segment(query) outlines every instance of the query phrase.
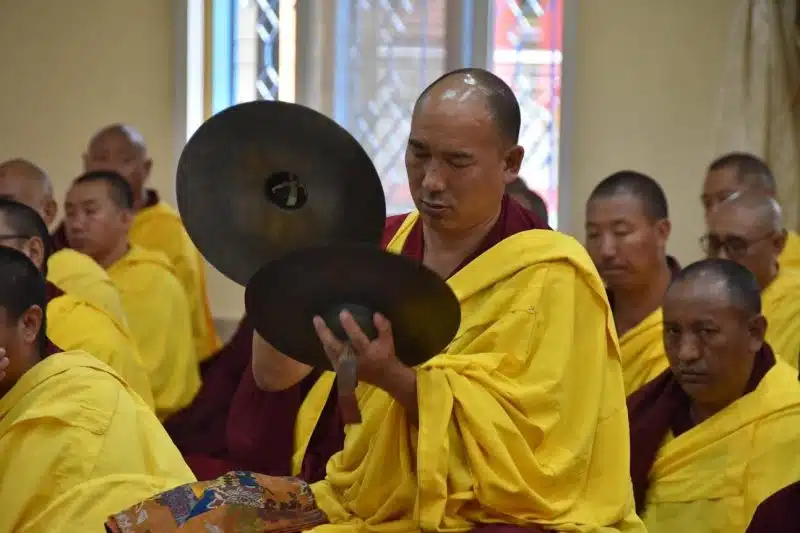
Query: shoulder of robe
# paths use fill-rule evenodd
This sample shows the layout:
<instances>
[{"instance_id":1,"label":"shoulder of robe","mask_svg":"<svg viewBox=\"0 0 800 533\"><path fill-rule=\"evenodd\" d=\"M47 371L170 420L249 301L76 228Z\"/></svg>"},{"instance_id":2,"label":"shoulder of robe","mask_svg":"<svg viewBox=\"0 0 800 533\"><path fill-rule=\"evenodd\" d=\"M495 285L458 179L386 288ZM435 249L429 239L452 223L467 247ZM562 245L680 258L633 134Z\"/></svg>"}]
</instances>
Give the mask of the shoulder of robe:
<instances>
[{"instance_id":1,"label":"shoulder of robe","mask_svg":"<svg viewBox=\"0 0 800 533\"><path fill-rule=\"evenodd\" d=\"M122 266L130 267L131 266L145 266L154 268L158 271L163 271L174 276L176 275L175 267L167 254L160 250L137 245L133 245L130 250L120 262Z\"/></svg>"},{"instance_id":2,"label":"shoulder of robe","mask_svg":"<svg viewBox=\"0 0 800 533\"><path fill-rule=\"evenodd\" d=\"M135 217L131 231L132 238L140 244L152 248L162 249L171 256L185 254L191 257L194 249L194 245L185 229L179 214L174 208L160 200L158 204L139 211Z\"/></svg>"},{"instance_id":3,"label":"shoulder of robe","mask_svg":"<svg viewBox=\"0 0 800 533\"><path fill-rule=\"evenodd\" d=\"M46 306L48 336L52 336L56 345L66 349L71 342L65 342L67 338L72 337L78 339L89 336L94 336L101 340L117 343L133 343L129 329L110 314L90 301L65 293L51 300ZM114 346L115 349L122 349L124 346ZM68 349L80 349L79 345Z\"/></svg>"},{"instance_id":4,"label":"shoulder of robe","mask_svg":"<svg viewBox=\"0 0 800 533\"><path fill-rule=\"evenodd\" d=\"M83 429L91 433L101 435L106 431L111 420L118 409L121 397L132 396L123 380L108 366L83 351L73 350L52 355L40 364L55 363L53 371L47 373L29 394L34 394L33 399L15 419L11 426L26 423L57 423ZM52 357L61 359L51 361Z\"/></svg>"},{"instance_id":5,"label":"shoulder of robe","mask_svg":"<svg viewBox=\"0 0 800 533\"><path fill-rule=\"evenodd\" d=\"M89 256L70 248L64 248L53 253L48 260L48 280L57 285L59 281L77 277L93 279L100 281L111 281L105 270Z\"/></svg>"}]
</instances>

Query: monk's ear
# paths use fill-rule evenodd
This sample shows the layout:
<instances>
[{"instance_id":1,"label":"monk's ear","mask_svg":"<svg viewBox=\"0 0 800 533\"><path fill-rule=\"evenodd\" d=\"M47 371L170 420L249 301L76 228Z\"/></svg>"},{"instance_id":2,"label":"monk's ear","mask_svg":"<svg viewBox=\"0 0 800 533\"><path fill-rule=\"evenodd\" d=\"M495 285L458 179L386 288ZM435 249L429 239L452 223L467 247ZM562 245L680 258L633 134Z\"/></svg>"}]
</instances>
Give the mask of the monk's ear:
<instances>
[{"instance_id":1,"label":"monk's ear","mask_svg":"<svg viewBox=\"0 0 800 533\"><path fill-rule=\"evenodd\" d=\"M756 315L758 316L751 317L748 323L748 328L750 340L750 349L754 352L761 348L764 342L767 329L767 319L762 315Z\"/></svg>"},{"instance_id":2,"label":"monk's ear","mask_svg":"<svg viewBox=\"0 0 800 533\"><path fill-rule=\"evenodd\" d=\"M671 221L665 218L657 221L654 226L656 234L659 240L661 245L665 247L669 239L671 232Z\"/></svg>"},{"instance_id":3,"label":"monk's ear","mask_svg":"<svg viewBox=\"0 0 800 533\"><path fill-rule=\"evenodd\" d=\"M144 162L143 169L143 176L145 182L149 177L152 169L153 163L152 159L148 159Z\"/></svg>"},{"instance_id":4,"label":"monk's ear","mask_svg":"<svg viewBox=\"0 0 800 533\"><path fill-rule=\"evenodd\" d=\"M35 344L41 328L44 314L42 308L36 305L34 305L27 309L20 318L18 325L20 336L25 344Z\"/></svg>"},{"instance_id":5,"label":"monk's ear","mask_svg":"<svg viewBox=\"0 0 800 533\"><path fill-rule=\"evenodd\" d=\"M23 250L22 250L41 272L46 261L44 243L40 237L36 236L28 239L24 245Z\"/></svg>"},{"instance_id":6,"label":"monk's ear","mask_svg":"<svg viewBox=\"0 0 800 533\"><path fill-rule=\"evenodd\" d=\"M505 157L505 179L506 185L514 180L519 174L525 151L522 146L517 145L507 150Z\"/></svg>"},{"instance_id":7,"label":"monk's ear","mask_svg":"<svg viewBox=\"0 0 800 533\"><path fill-rule=\"evenodd\" d=\"M46 225L49 227L51 227L55 220L58 212L58 207L56 201L51 197L45 201L45 203L43 212Z\"/></svg>"},{"instance_id":8,"label":"monk's ear","mask_svg":"<svg viewBox=\"0 0 800 533\"><path fill-rule=\"evenodd\" d=\"M123 226L128 230L129 230L133 222L135 215L134 211L130 209L122 209L121 212L120 219Z\"/></svg>"},{"instance_id":9,"label":"monk's ear","mask_svg":"<svg viewBox=\"0 0 800 533\"><path fill-rule=\"evenodd\" d=\"M773 244L775 247L777 254L780 255L783 251L786 245L788 234L786 230L787 229L783 229L774 237Z\"/></svg>"}]
</instances>

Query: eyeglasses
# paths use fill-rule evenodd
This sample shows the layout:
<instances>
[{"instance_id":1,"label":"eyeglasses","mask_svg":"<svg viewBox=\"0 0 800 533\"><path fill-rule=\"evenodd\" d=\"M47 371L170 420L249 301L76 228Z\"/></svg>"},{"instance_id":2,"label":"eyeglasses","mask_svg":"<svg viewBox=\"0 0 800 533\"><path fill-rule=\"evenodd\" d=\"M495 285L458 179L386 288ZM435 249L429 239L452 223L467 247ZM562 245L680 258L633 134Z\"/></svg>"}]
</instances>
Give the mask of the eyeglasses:
<instances>
[{"instance_id":1,"label":"eyeglasses","mask_svg":"<svg viewBox=\"0 0 800 533\"><path fill-rule=\"evenodd\" d=\"M774 236L774 232L771 232L758 238L749 240L745 237L734 235L727 235L723 236L712 234L707 234L700 238L700 246L707 255L711 256L715 256L719 255L720 251L724 250L726 254L731 257L740 257L747 253L750 247L761 241L769 239Z\"/></svg>"}]
</instances>

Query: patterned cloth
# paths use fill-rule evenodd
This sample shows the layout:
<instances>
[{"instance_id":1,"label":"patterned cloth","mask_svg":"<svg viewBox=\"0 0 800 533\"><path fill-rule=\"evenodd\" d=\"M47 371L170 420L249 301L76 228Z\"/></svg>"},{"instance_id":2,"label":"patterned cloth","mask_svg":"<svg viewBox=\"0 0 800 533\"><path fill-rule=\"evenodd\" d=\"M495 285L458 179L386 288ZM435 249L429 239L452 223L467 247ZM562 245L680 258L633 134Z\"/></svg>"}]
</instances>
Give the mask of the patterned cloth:
<instances>
[{"instance_id":1,"label":"patterned cloth","mask_svg":"<svg viewBox=\"0 0 800 533\"><path fill-rule=\"evenodd\" d=\"M177 487L131 507L109 518L105 526L108 533L171 533L175 532L192 533L293 533L303 531L327 522L327 517L318 507L308 484L296 478L266 476L249 472L238 471L229 473L215 480L193 483Z\"/></svg>"}]
</instances>

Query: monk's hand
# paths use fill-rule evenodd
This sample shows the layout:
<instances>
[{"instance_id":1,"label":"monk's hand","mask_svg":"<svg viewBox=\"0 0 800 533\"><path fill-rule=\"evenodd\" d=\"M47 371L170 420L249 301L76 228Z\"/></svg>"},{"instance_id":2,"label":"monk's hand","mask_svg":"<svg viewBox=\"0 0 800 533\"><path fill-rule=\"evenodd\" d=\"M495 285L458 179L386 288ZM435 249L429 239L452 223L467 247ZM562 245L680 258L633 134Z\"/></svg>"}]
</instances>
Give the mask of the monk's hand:
<instances>
[{"instance_id":1,"label":"monk's hand","mask_svg":"<svg viewBox=\"0 0 800 533\"><path fill-rule=\"evenodd\" d=\"M8 357L6 356L6 352L5 348L0 348L0 382L5 378L6 374L5 370L9 367L10 361Z\"/></svg>"},{"instance_id":2,"label":"monk's hand","mask_svg":"<svg viewBox=\"0 0 800 533\"><path fill-rule=\"evenodd\" d=\"M339 318L342 326L347 335L357 361L357 379L366 382L391 392L395 377L406 372L414 372L399 361L396 356L393 335L390 321L382 315L377 313L373 314L373 321L378 335L373 341L366 335L349 312L341 311ZM339 365L339 359L346 349L346 345L336 337L321 317L317 316L314 320L314 327L328 357L334 369L338 371Z\"/></svg>"}]
</instances>

